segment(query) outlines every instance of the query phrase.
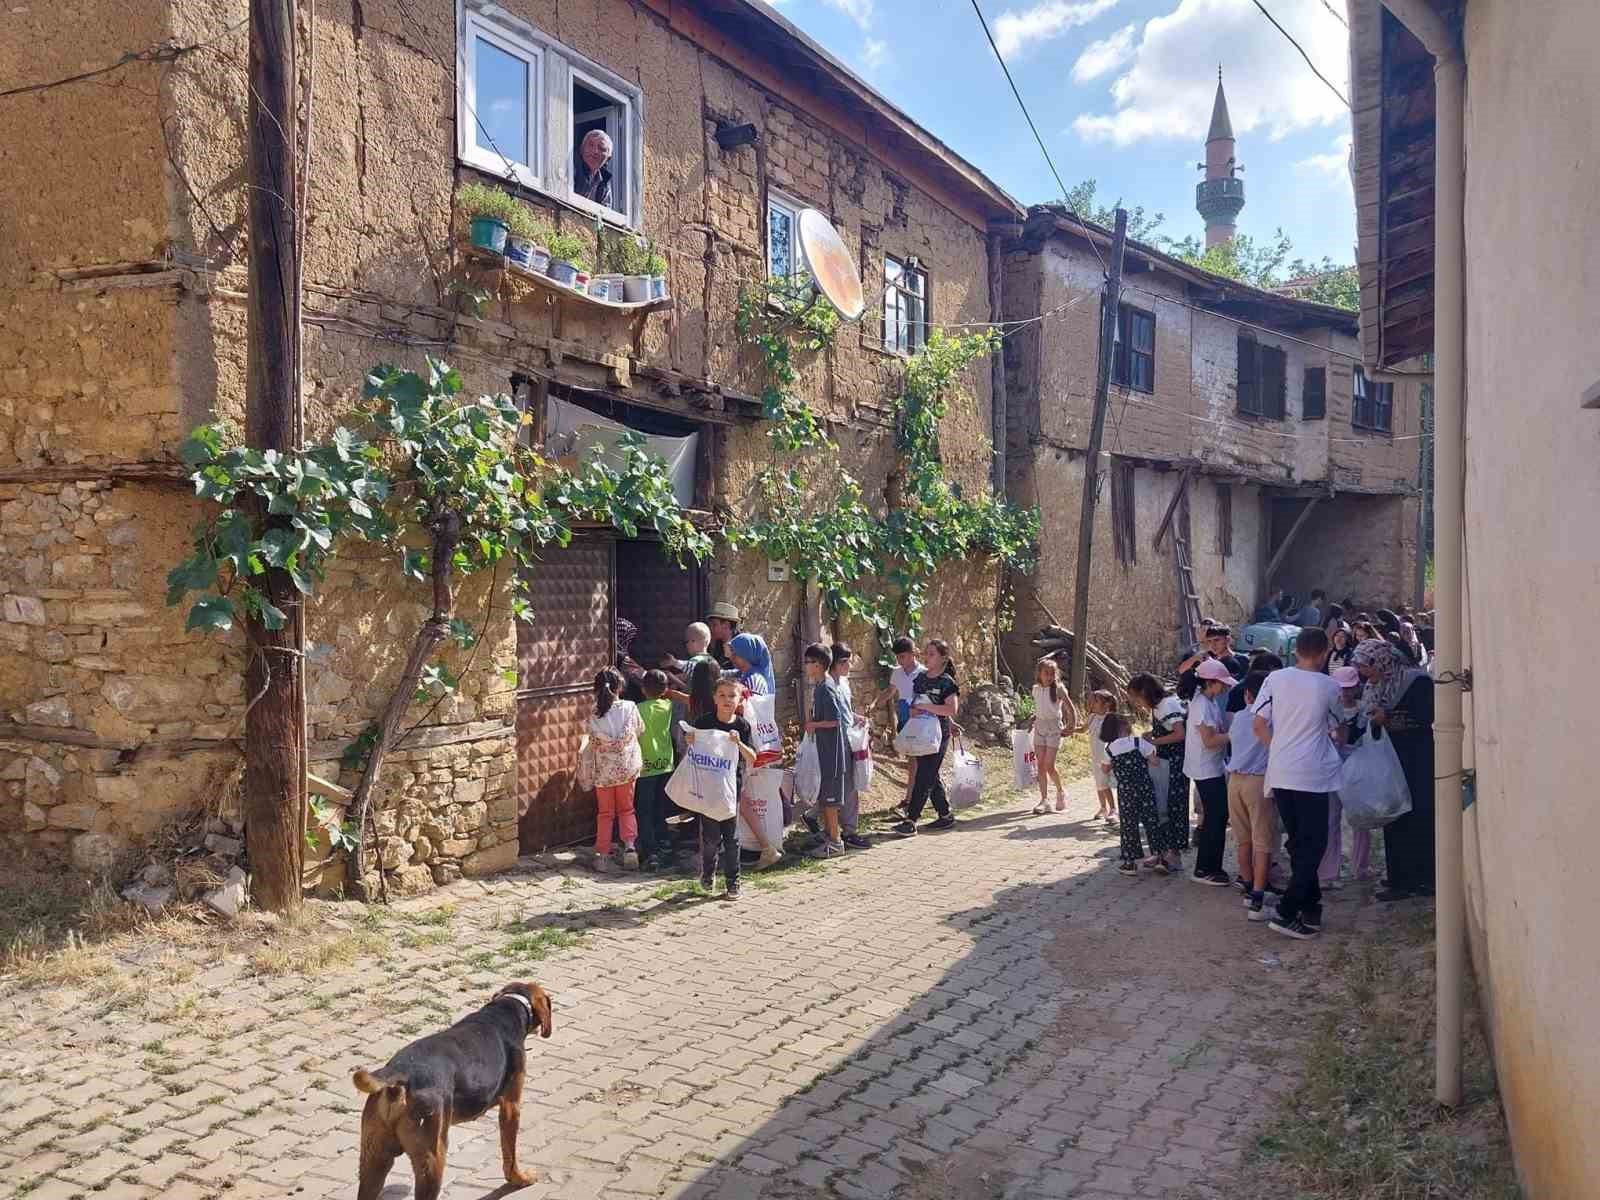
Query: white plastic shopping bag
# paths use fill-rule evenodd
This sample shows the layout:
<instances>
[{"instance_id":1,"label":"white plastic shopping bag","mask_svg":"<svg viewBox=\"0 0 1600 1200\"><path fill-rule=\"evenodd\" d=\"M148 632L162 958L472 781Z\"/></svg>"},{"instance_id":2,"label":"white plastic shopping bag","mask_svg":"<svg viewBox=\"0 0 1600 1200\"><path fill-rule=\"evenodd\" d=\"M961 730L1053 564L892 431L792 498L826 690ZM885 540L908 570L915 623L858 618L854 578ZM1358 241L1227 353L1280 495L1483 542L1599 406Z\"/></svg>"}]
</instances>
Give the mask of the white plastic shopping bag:
<instances>
[{"instance_id":1,"label":"white plastic shopping bag","mask_svg":"<svg viewBox=\"0 0 1600 1200\"><path fill-rule=\"evenodd\" d=\"M1149 770L1155 795L1155 805L1158 816L1164 821L1167 816L1171 783L1171 761L1158 756L1149 762Z\"/></svg>"},{"instance_id":2,"label":"white plastic shopping bag","mask_svg":"<svg viewBox=\"0 0 1600 1200\"><path fill-rule=\"evenodd\" d=\"M1343 804L1345 818L1354 830L1379 829L1412 810L1412 800L1403 771L1391 739L1375 728L1355 747L1344 761L1339 791Z\"/></svg>"},{"instance_id":3,"label":"white plastic shopping bag","mask_svg":"<svg viewBox=\"0 0 1600 1200\"><path fill-rule=\"evenodd\" d=\"M739 806L738 834L741 848L758 851L762 845L750 823L756 823L768 844L781 847L785 825L781 793L784 772L781 767L750 770L747 774L744 789Z\"/></svg>"},{"instance_id":4,"label":"white plastic shopping bag","mask_svg":"<svg viewBox=\"0 0 1600 1200\"><path fill-rule=\"evenodd\" d=\"M950 798L952 806L958 809L969 807L978 803L982 796L983 786L983 765L977 756L968 751L963 743L958 741L955 757L954 783Z\"/></svg>"},{"instance_id":5,"label":"white plastic shopping bag","mask_svg":"<svg viewBox=\"0 0 1600 1200\"><path fill-rule=\"evenodd\" d=\"M758 764L763 765L781 760L783 749L782 735L776 719L776 697L770 694L749 696L745 701L744 708L745 718L751 727Z\"/></svg>"},{"instance_id":6,"label":"white plastic shopping bag","mask_svg":"<svg viewBox=\"0 0 1600 1200\"><path fill-rule=\"evenodd\" d=\"M895 735L894 743L896 751L905 757L916 757L937 754L943 742L943 732L938 716L923 709L913 708L906 723Z\"/></svg>"},{"instance_id":7,"label":"white plastic shopping bag","mask_svg":"<svg viewBox=\"0 0 1600 1200\"><path fill-rule=\"evenodd\" d=\"M870 786L874 772L874 764L871 752L870 739L870 726L864 722L859 722L852 725L848 733L848 738L857 791L864 793Z\"/></svg>"},{"instance_id":8,"label":"white plastic shopping bag","mask_svg":"<svg viewBox=\"0 0 1600 1200\"><path fill-rule=\"evenodd\" d=\"M818 799L822 783L820 760L814 739L808 735L801 741L794 770L794 800L802 810L809 809Z\"/></svg>"},{"instance_id":9,"label":"white plastic shopping bag","mask_svg":"<svg viewBox=\"0 0 1600 1200\"><path fill-rule=\"evenodd\" d=\"M1033 744L1033 735L1031 729L1015 729L1012 733L1014 777L1014 786L1018 788L1027 788L1037 785L1037 759Z\"/></svg>"},{"instance_id":10,"label":"white plastic shopping bag","mask_svg":"<svg viewBox=\"0 0 1600 1200\"><path fill-rule=\"evenodd\" d=\"M694 730L687 753L668 781L665 793L682 809L718 820L726 820L737 816L738 756L736 735L720 730Z\"/></svg>"}]
</instances>

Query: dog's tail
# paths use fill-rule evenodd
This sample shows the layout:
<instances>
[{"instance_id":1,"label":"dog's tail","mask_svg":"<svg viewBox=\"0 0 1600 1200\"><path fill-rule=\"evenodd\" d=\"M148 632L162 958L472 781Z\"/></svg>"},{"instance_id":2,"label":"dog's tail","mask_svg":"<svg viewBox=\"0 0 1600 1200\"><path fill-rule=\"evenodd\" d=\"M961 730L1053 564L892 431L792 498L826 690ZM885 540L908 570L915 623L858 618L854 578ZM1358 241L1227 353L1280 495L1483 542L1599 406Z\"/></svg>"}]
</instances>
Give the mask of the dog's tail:
<instances>
[{"instance_id":1,"label":"dog's tail","mask_svg":"<svg viewBox=\"0 0 1600 1200\"><path fill-rule=\"evenodd\" d=\"M397 1076L384 1069L375 1073L359 1068L352 1076L354 1085L358 1091L368 1094L387 1093L387 1097L392 1100L397 1100L403 1097L407 1082L405 1076Z\"/></svg>"}]
</instances>

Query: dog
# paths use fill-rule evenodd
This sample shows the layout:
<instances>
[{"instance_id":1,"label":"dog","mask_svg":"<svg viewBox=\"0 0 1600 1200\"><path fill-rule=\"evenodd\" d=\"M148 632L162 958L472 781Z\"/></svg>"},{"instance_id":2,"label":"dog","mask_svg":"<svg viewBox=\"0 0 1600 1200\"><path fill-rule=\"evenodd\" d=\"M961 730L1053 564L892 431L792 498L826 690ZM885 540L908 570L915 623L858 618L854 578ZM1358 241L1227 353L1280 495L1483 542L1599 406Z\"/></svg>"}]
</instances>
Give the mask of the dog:
<instances>
[{"instance_id":1,"label":"dog","mask_svg":"<svg viewBox=\"0 0 1600 1200\"><path fill-rule=\"evenodd\" d=\"M415 1200L436 1200L442 1187L450 1126L475 1119L497 1104L505 1181L518 1188L535 1182L535 1172L518 1169L516 1143L526 1065L525 1042L536 1027L543 1038L552 1036L551 998L537 983L519 982L506 985L483 1007L443 1031L410 1043L380 1069L354 1071L353 1086L368 1097L362 1114L358 1199L377 1200L395 1161L403 1151L411 1161L415 1179Z\"/></svg>"}]
</instances>

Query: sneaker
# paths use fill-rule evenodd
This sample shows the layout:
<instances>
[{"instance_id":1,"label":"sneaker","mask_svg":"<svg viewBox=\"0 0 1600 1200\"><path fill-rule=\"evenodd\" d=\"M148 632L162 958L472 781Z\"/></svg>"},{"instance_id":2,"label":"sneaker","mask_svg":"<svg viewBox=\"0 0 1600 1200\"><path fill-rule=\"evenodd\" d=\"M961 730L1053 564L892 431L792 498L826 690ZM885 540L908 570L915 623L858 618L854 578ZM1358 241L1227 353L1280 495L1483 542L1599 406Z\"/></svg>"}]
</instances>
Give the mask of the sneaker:
<instances>
[{"instance_id":1,"label":"sneaker","mask_svg":"<svg viewBox=\"0 0 1600 1200\"><path fill-rule=\"evenodd\" d=\"M892 831L897 834L908 837L916 835L918 831L917 827L914 822L907 819L899 822L892 827Z\"/></svg>"},{"instance_id":2,"label":"sneaker","mask_svg":"<svg viewBox=\"0 0 1600 1200\"><path fill-rule=\"evenodd\" d=\"M939 817L931 823L930 828L937 831L942 830L946 830L954 828L956 824L956 819L953 814L947 814Z\"/></svg>"},{"instance_id":3,"label":"sneaker","mask_svg":"<svg viewBox=\"0 0 1600 1200\"><path fill-rule=\"evenodd\" d=\"M857 833L851 832L843 835L842 841L846 848L856 850L866 850L872 847L871 841Z\"/></svg>"},{"instance_id":4,"label":"sneaker","mask_svg":"<svg viewBox=\"0 0 1600 1200\"><path fill-rule=\"evenodd\" d=\"M1313 932L1320 932L1322 929L1322 915L1319 913L1313 916L1309 914L1301 914L1300 923Z\"/></svg>"},{"instance_id":5,"label":"sneaker","mask_svg":"<svg viewBox=\"0 0 1600 1200\"><path fill-rule=\"evenodd\" d=\"M1134 863L1128 862L1121 862L1117 869L1118 873L1125 876L1136 877L1138 873L1138 868Z\"/></svg>"},{"instance_id":6,"label":"sneaker","mask_svg":"<svg viewBox=\"0 0 1600 1200\"><path fill-rule=\"evenodd\" d=\"M1413 899L1417 894L1408 890L1386 887L1375 893L1374 898L1377 902L1388 903Z\"/></svg>"},{"instance_id":7,"label":"sneaker","mask_svg":"<svg viewBox=\"0 0 1600 1200\"><path fill-rule=\"evenodd\" d=\"M1236 875L1231 882L1232 886L1243 895L1249 896L1252 890L1249 882L1241 875Z\"/></svg>"},{"instance_id":8,"label":"sneaker","mask_svg":"<svg viewBox=\"0 0 1600 1200\"><path fill-rule=\"evenodd\" d=\"M821 845L808 856L815 860L824 860L842 856L846 853L843 842L824 841Z\"/></svg>"},{"instance_id":9,"label":"sneaker","mask_svg":"<svg viewBox=\"0 0 1600 1200\"><path fill-rule=\"evenodd\" d=\"M1051 811L1050 804L1046 801L1042 800L1031 809L1033 815L1046 815Z\"/></svg>"},{"instance_id":10,"label":"sneaker","mask_svg":"<svg viewBox=\"0 0 1600 1200\"><path fill-rule=\"evenodd\" d=\"M1260 893L1255 893L1246 899L1246 912L1247 920L1251 922L1260 922L1267 919L1264 907L1264 896Z\"/></svg>"},{"instance_id":11,"label":"sneaker","mask_svg":"<svg viewBox=\"0 0 1600 1200\"><path fill-rule=\"evenodd\" d=\"M1190 876L1192 882L1208 886L1219 887L1229 887L1231 882L1225 873L1215 872L1203 874L1196 872Z\"/></svg>"},{"instance_id":12,"label":"sneaker","mask_svg":"<svg viewBox=\"0 0 1600 1200\"><path fill-rule=\"evenodd\" d=\"M729 883L720 899L725 902L734 902L738 900L740 895L740 885L738 881L734 881Z\"/></svg>"},{"instance_id":13,"label":"sneaker","mask_svg":"<svg viewBox=\"0 0 1600 1200\"><path fill-rule=\"evenodd\" d=\"M1305 924L1303 920L1285 921L1280 917L1272 917L1267 923L1269 928L1275 932L1299 940L1308 940L1316 937L1317 931Z\"/></svg>"},{"instance_id":14,"label":"sneaker","mask_svg":"<svg viewBox=\"0 0 1600 1200\"><path fill-rule=\"evenodd\" d=\"M637 850L633 848L626 848L623 854L622 865L625 870L636 871L640 868L640 859Z\"/></svg>"},{"instance_id":15,"label":"sneaker","mask_svg":"<svg viewBox=\"0 0 1600 1200\"><path fill-rule=\"evenodd\" d=\"M778 863L783 858L782 851L775 846L770 845L761 851L760 855L755 865L755 869L764 870Z\"/></svg>"},{"instance_id":16,"label":"sneaker","mask_svg":"<svg viewBox=\"0 0 1600 1200\"><path fill-rule=\"evenodd\" d=\"M822 833L820 824L816 818L810 814L806 814L801 818L809 833L816 834Z\"/></svg>"},{"instance_id":17,"label":"sneaker","mask_svg":"<svg viewBox=\"0 0 1600 1200\"><path fill-rule=\"evenodd\" d=\"M1153 865L1152 869L1157 873L1164 876L1171 874L1171 869L1167 862L1163 859L1158 859Z\"/></svg>"},{"instance_id":18,"label":"sneaker","mask_svg":"<svg viewBox=\"0 0 1600 1200\"><path fill-rule=\"evenodd\" d=\"M615 873L617 869L615 861L608 855L601 856L597 854L593 861L593 868L596 873L603 874Z\"/></svg>"}]
</instances>

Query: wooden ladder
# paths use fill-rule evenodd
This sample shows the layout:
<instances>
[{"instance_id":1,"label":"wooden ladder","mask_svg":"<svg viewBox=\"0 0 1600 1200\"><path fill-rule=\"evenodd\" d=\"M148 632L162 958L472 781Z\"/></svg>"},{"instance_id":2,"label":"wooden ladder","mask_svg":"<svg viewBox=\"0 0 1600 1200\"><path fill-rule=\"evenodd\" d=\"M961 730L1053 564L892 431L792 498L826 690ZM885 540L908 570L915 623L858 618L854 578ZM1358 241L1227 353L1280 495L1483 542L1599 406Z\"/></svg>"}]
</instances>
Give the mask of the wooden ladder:
<instances>
[{"instance_id":1,"label":"wooden ladder","mask_svg":"<svg viewBox=\"0 0 1600 1200\"><path fill-rule=\"evenodd\" d=\"M1194 581L1187 538L1181 526L1173 528L1174 558L1176 569L1179 604L1179 617L1182 625L1179 631L1179 641L1186 649L1198 636L1198 629L1203 615Z\"/></svg>"}]
</instances>

